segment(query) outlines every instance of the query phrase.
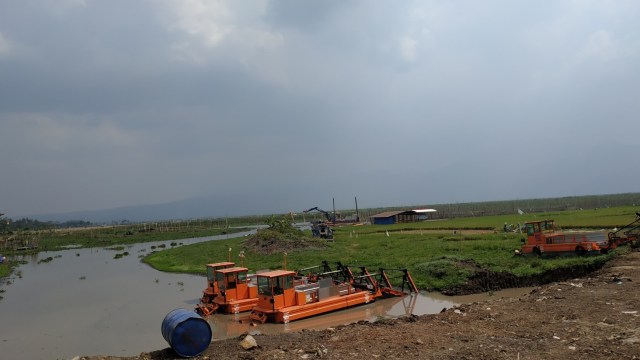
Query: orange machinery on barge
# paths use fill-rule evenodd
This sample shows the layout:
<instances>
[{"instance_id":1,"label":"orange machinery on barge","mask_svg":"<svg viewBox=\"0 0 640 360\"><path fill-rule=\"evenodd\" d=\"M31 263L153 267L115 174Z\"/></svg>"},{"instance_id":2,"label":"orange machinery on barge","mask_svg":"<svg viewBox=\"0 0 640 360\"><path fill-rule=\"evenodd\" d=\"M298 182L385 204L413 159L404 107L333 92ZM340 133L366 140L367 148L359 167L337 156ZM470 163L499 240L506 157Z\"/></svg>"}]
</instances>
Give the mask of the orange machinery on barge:
<instances>
[{"instance_id":1,"label":"orange machinery on barge","mask_svg":"<svg viewBox=\"0 0 640 360\"><path fill-rule=\"evenodd\" d=\"M202 301L196 307L196 311L204 316L211 315L217 311L228 314L236 314L240 312L249 311L256 305L258 301L256 284L252 281L252 277L248 273L248 269L243 267L222 267L214 270L214 280L212 288L213 294L209 293L210 288L205 289Z\"/></svg>"},{"instance_id":2,"label":"orange machinery on barge","mask_svg":"<svg viewBox=\"0 0 640 360\"><path fill-rule=\"evenodd\" d=\"M216 281L215 275L215 271L221 269L234 267L236 263L230 262L220 262L218 263L212 263L206 265L207 273L207 287L203 291L203 295L201 299L201 304L208 304L213 303L213 299L219 294L219 290Z\"/></svg>"},{"instance_id":3,"label":"orange machinery on barge","mask_svg":"<svg viewBox=\"0 0 640 360\"><path fill-rule=\"evenodd\" d=\"M229 314L250 311L258 302L258 300L255 274L247 274L248 269L241 267L235 267L235 263L231 262L221 262L207 265L207 287L203 291L203 295L199 304L195 306L195 311L204 316L208 316L218 312ZM339 271L332 271L327 261L323 261L321 265L299 270L296 274L303 272L317 279L317 274L309 271L322 267L324 276L337 273Z\"/></svg>"},{"instance_id":4,"label":"orange machinery on barge","mask_svg":"<svg viewBox=\"0 0 640 360\"><path fill-rule=\"evenodd\" d=\"M203 291L203 295L199 304L195 306L195 311L204 316L208 316L218 312L229 314L236 314L240 312L250 311L258 302L257 287L255 274L248 275L248 269L243 267L235 267L235 263L231 262L222 262L218 263L207 264L207 287ZM298 273L305 272L311 276L319 276L308 271L322 267L323 275L338 273L336 271L332 271L327 261L323 261L321 265L298 270Z\"/></svg>"},{"instance_id":5,"label":"orange machinery on barge","mask_svg":"<svg viewBox=\"0 0 640 360\"><path fill-rule=\"evenodd\" d=\"M407 294L391 288L388 277L383 270L378 274L370 274L365 267L361 267L361 274L355 277L349 268L338 263L339 270L322 273L317 276L301 276L293 271L279 270L262 273L257 275L258 292L258 303L253 309L250 316L251 320L263 323L267 321L279 323L284 323L371 302L380 297L387 296L402 296ZM411 291L418 292L408 272L403 270L405 275L403 279L403 290L405 279ZM376 280L375 275L379 275L380 279Z\"/></svg>"}]
</instances>

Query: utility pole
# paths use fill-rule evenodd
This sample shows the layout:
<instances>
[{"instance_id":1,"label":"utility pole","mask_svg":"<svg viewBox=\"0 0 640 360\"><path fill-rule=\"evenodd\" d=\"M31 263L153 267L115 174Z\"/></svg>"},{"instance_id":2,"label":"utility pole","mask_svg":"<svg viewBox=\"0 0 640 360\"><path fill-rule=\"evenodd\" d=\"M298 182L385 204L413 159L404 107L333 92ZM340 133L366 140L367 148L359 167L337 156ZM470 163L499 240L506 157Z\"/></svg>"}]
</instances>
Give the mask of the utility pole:
<instances>
[{"instance_id":1,"label":"utility pole","mask_svg":"<svg viewBox=\"0 0 640 360\"><path fill-rule=\"evenodd\" d=\"M335 201L335 198L332 198L333 204L333 225L335 225L336 219Z\"/></svg>"}]
</instances>

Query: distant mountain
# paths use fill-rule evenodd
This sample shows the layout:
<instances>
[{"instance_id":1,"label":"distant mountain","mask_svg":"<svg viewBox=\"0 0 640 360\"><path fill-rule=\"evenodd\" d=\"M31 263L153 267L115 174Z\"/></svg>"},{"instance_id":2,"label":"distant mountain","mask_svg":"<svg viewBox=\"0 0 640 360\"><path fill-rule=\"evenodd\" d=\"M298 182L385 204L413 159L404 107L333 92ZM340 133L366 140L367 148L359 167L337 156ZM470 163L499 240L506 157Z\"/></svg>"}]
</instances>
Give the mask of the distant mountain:
<instances>
[{"instance_id":1,"label":"distant mountain","mask_svg":"<svg viewBox=\"0 0 640 360\"><path fill-rule=\"evenodd\" d=\"M125 220L137 222L182 219L228 217L286 213L290 211L299 212L307 208L321 205L317 204L318 199L311 199L312 195L306 194L302 191L283 190L241 195L225 196L205 196L161 204L130 206L109 209L80 211L63 213L30 215L29 218L46 221L62 222L72 220L82 220L94 223L108 223ZM323 199L324 203L331 202L331 198Z\"/></svg>"},{"instance_id":2,"label":"distant mountain","mask_svg":"<svg viewBox=\"0 0 640 360\"><path fill-rule=\"evenodd\" d=\"M306 188L298 189L279 189L249 194L224 196L204 196L161 204L132 206L110 209L24 216L34 220L59 222L74 221L88 221L94 223L110 223L125 220L136 222L202 218L237 217L242 216L280 214L291 212L298 213L316 206L327 211L332 210L332 194L320 191L310 191ZM525 212L556 211L622 206L640 206L640 193L624 193L620 194L588 195L549 198L506 200L445 204L434 203L427 206L438 209L438 214L443 217L452 217ZM382 207L374 205L369 201L362 201L359 196L359 206L361 211L366 209L375 212L410 208L416 206L425 207L415 202L411 205ZM353 197L343 194L335 197L337 210L354 209ZM372 198L364 196L365 200Z\"/></svg>"}]
</instances>

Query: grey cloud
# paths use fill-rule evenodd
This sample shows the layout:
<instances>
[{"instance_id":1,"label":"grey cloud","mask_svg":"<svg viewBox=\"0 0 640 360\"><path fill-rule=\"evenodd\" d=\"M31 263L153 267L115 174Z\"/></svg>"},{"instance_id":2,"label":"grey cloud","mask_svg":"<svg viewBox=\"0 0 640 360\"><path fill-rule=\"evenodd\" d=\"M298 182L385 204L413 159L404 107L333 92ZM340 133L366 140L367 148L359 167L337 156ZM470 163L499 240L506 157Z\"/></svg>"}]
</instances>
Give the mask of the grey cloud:
<instances>
[{"instance_id":1,"label":"grey cloud","mask_svg":"<svg viewBox=\"0 0 640 360\"><path fill-rule=\"evenodd\" d=\"M261 192L278 194L254 209L326 206L331 197L351 199L354 195L370 206L637 191L632 155L639 147L632 135L640 130L637 120L640 43L635 19L640 7L634 3L589 3L559 2L532 5L508 2L437 3L433 2L202 2L202 7L185 8L186 2L68 2L36 1L0 4L0 149L5 155L0 196L2 212L28 214L162 203L201 196L244 196ZM625 168L625 177L597 176L609 167ZM283 200L289 188L291 199Z\"/></svg>"}]
</instances>

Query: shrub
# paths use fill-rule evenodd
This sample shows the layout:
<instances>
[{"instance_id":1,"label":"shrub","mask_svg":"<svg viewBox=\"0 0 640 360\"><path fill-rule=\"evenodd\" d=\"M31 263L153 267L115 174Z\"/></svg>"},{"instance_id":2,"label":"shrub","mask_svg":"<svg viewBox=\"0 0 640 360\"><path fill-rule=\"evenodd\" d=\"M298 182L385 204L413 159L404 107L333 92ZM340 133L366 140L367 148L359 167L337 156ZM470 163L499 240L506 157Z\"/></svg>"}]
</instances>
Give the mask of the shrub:
<instances>
[{"instance_id":1,"label":"shrub","mask_svg":"<svg viewBox=\"0 0 640 360\"><path fill-rule=\"evenodd\" d=\"M428 262L419 264L416 267L416 271L418 272L427 279L427 286L432 289L441 290L454 285L460 284L465 282L467 278L471 275L472 271L463 267L460 261L457 257L443 257L443 258Z\"/></svg>"}]
</instances>

